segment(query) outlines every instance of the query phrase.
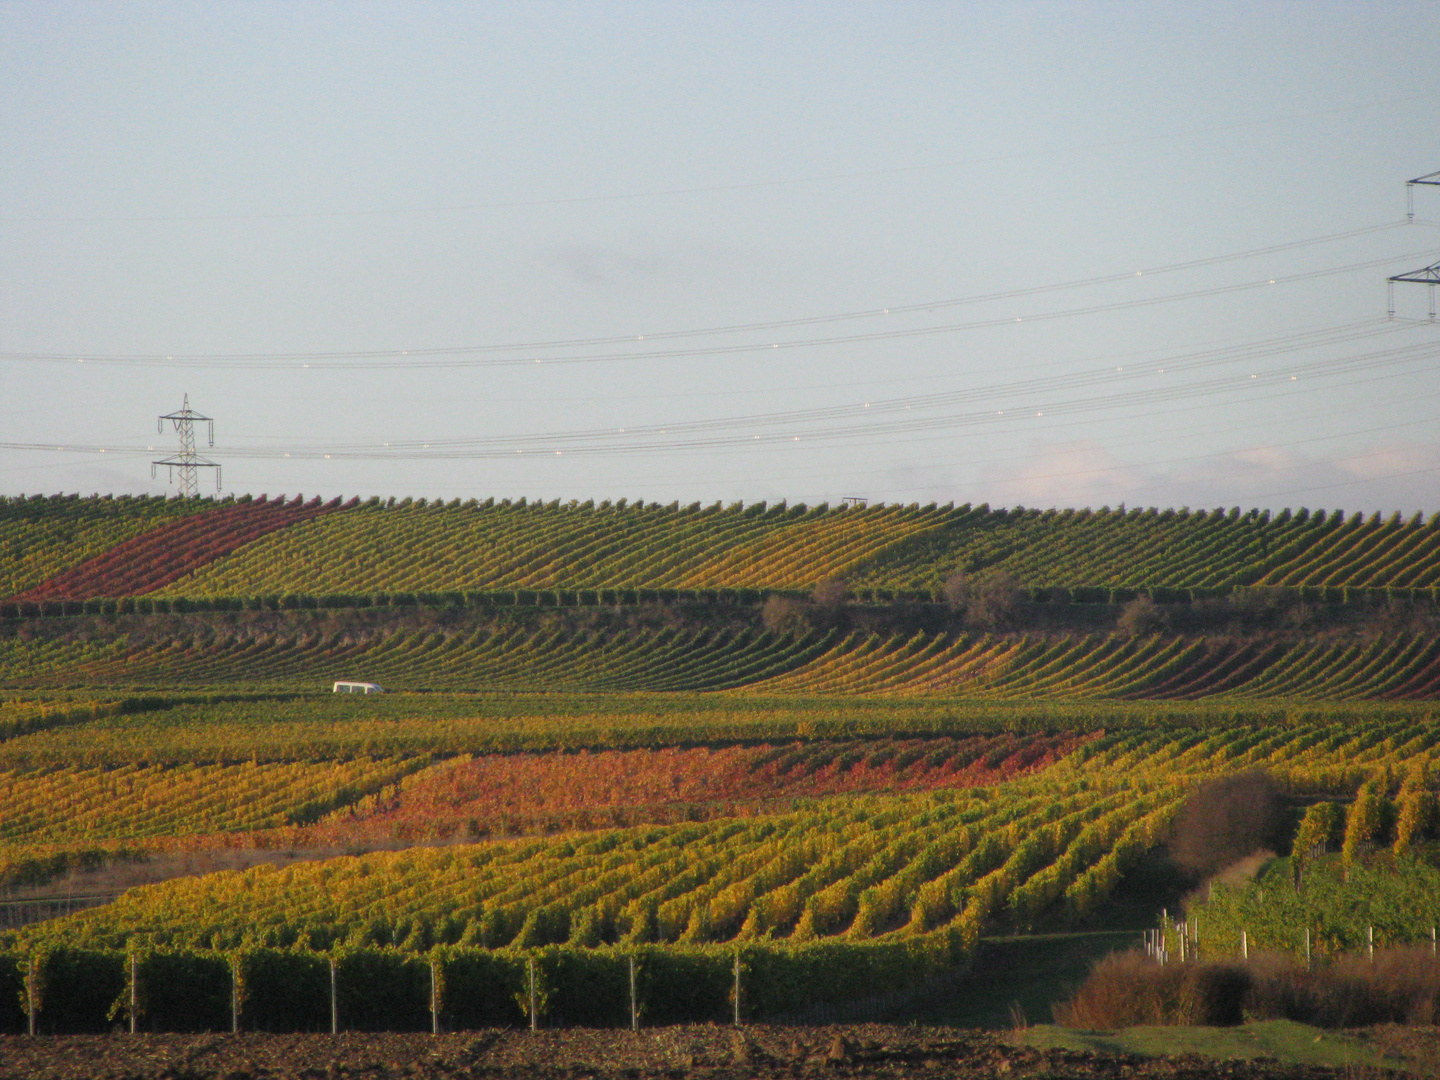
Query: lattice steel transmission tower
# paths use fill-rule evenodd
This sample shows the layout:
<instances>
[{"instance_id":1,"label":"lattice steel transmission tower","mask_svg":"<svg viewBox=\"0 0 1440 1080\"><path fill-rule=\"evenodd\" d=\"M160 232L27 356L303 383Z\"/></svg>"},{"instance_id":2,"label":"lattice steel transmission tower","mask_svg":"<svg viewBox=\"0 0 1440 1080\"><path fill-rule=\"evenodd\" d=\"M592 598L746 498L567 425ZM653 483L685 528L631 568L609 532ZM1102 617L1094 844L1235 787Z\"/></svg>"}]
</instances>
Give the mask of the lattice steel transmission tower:
<instances>
[{"instance_id":1,"label":"lattice steel transmission tower","mask_svg":"<svg viewBox=\"0 0 1440 1080\"><path fill-rule=\"evenodd\" d=\"M1407 210L1407 220L1414 222L1414 189L1416 185L1440 186L1440 171L1438 171L1406 182Z\"/></svg>"},{"instance_id":2,"label":"lattice steel transmission tower","mask_svg":"<svg viewBox=\"0 0 1440 1080\"><path fill-rule=\"evenodd\" d=\"M1398 282L1425 284L1429 286L1429 319L1434 322L1437 318L1436 286L1440 286L1440 261L1427 267L1393 276L1387 279L1389 316L1393 318L1395 314L1394 285Z\"/></svg>"},{"instance_id":3,"label":"lattice steel transmission tower","mask_svg":"<svg viewBox=\"0 0 1440 1080\"><path fill-rule=\"evenodd\" d=\"M1387 278L1388 302L1388 314L1392 319L1395 315L1395 286L1396 282L1426 284L1429 288L1429 319L1434 322L1437 318L1436 286L1440 284L1440 261L1426 267ZM1406 182L1407 208L1407 220L1414 221L1414 190L1417 185L1440 186L1440 172L1434 172Z\"/></svg>"},{"instance_id":4,"label":"lattice steel transmission tower","mask_svg":"<svg viewBox=\"0 0 1440 1080\"><path fill-rule=\"evenodd\" d=\"M221 465L197 453L195 445L194 424L198 421L208 423L208 445L214 447L214 420L190 409L186 393L181 410L158 417L157 430L163 433L166 420L172 422L180 440L180 452L172 457L152 462L152 479L156 476L158 466L166 466L170 471L170 477L173 481L178 468L177 486L181 495L187 497L198 497L198 469L211 468L215 470L217 494L221 486Z\"/></svg>"}]
</instances>

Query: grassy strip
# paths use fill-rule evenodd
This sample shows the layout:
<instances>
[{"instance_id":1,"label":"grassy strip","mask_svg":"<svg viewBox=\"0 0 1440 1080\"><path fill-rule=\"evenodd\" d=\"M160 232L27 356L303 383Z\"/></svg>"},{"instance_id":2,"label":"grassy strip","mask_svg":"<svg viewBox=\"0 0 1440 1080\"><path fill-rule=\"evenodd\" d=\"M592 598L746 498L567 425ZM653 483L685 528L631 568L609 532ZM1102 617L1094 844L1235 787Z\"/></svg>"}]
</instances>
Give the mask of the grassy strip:
<instances>
[{"instance_id":1,"label":"grassy strip","mask_svg":"<svg viewBox=\"0 0 1440 1080\"><path fill-rule=\"evenodd\" d=\"M1195 1026L1133 1027L1111 1032L1074 1030L1051 1025L1032 1026L1015 1032L1013 1038L1018 1044L1044 1050L1066 1049L1080 1051L1129 1054L1152 1057L1192 1054L1215 1060L1240 1062L1269 1056L1287 1064L1323 1066L1340 1069L1369 1068L1393 1069L1431 1076L1425 1063L1409 1062L1384 1054L1374 1045L1356 1037L1327 1031L1289 1020L1265 1020L1230 1028Z\"/></svg>"}]
</instances>

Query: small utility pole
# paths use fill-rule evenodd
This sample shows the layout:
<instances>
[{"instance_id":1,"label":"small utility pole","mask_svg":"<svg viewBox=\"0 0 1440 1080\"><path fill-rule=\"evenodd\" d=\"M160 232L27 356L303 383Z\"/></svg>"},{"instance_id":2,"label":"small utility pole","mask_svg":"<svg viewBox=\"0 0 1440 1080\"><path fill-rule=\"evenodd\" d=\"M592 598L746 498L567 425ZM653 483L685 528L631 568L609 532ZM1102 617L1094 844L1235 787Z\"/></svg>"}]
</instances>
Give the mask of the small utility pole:
<instances>
[{"instance_id":1,"label":"small utility pole","mask_svg":"<svg viewBox=\"0 0 1440 1080\"><path fill-rule=\"evenodd\" d=\"M336 965L335 960L331 956L329 963L330 1004L331 1020L331 1034L338 1034L338 1007Z\"/></svg>"},{"instance_id":2,"label":"small utility pole","mask_svg":"<svg viewBox=\"0 0 1440 1080\"><path fill-rule=\"evenodd\" d=\"M629 980L630 1020L632 1032L638 1031L638 1009L635 960L633 954L628 958Z\"/></svg>"}]
</instances>

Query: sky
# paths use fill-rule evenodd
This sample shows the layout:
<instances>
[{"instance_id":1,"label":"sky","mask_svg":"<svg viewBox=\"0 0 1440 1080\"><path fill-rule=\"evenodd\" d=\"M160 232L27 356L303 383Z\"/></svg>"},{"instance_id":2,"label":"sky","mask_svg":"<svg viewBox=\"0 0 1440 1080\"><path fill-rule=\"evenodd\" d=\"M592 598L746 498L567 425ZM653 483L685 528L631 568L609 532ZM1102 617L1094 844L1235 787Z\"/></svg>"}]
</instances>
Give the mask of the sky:
<instances>
[{"instance_id":1,"label":"sky","mask_svg":"<svg viewBox=\"0 0 1440 1080\"><path fill-rule=\"evenodd\" d=\"M1385 281L1440 261L1440 186L1406 184L1440 169L1440 3L1082 3L84 4L0 1L0 493L168 493L177 432L156 419L188 403L215 423L196 429L224 493L569 500L988 503L992 506L1305 507L1440 513L1440 335L1427 286Z\"/></svg>"}]
</instances>

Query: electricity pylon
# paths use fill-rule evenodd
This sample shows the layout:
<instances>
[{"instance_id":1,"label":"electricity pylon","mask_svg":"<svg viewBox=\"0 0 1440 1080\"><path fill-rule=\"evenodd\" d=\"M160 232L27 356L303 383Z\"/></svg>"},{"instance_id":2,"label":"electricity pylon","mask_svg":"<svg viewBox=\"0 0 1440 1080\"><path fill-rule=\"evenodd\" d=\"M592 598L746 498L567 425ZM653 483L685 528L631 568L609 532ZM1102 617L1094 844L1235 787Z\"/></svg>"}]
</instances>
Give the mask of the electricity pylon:
<instances>
[{"instance_id":1,"label":"electricity pylon","mask_svg":"<svg viewBox=\"0 0 1440 1080\"><path fill-rule=\"evenodd\" d=\"M1436 288L1440 283L1440 261L1427 267L1393 276L1387 279L1389 316L1393 319L1395 312L1394 285L1398 282L1417 283L1429 285L1429 319L1434 322L1437 317Z\"/></svg>"},{"instance_id":2,"label":"electricity pylon","mask_svg":"<svg viewBox=\"0 0 1440 1080\"><path fill-rule=\"evenodd\" d=\"M1407 220L1414 222L1414 186L1419 185L1425 185L1440 186L1440 172L1435 172L1406 182L1407 208Z\"/></svg>"},{"instance_id":3,"label":"electricity pylon","mask_svg":"<svg viewBox=\"0 0 1440 1080\"><path fill-rule=\"evenodd\" d=\"M169 420L173 423L180 440L180 451L176 456L152 462L152 479L156 476L157 466L166 466L170 471L170 479L176 479L175 470L179 470L177 484L180 495L186 497L198 497L198 470L202 468L214 468L217 494L221 486L221 466L197 453L195 446L194 423L199 420L208 423L208 445L214 447L214 420L190 409L186 393L181 410L158 417L157 430L163 433L165 421Z\"/></svg>"}]
</instances>

